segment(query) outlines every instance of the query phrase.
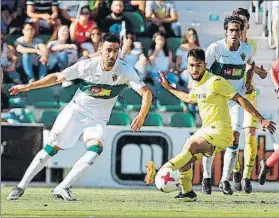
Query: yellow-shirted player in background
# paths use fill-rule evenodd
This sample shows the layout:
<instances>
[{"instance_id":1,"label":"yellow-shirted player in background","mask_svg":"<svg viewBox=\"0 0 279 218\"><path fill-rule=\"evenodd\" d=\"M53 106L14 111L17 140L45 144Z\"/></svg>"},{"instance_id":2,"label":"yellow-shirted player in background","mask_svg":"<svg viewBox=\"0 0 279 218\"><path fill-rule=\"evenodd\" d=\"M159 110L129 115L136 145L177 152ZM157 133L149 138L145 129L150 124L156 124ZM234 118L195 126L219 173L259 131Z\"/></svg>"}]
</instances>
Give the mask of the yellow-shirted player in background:
<instances>
[{"instance_id":1,"label":"yellow-shirted player in background","mask_svg":"<svg viewBox=\"0 0 279 218\"><path fill-rule=\"evenodd\" d=\"M228 101L231 100L235 101L252 114L260 122L262 127L268 129L272 134L275 130L275 123L264 119L262 115L258 112L248 100L244 98L233 89L229 82L219 76L213 75L206 70L205 53L202 49L193 49L189 51L187 59L189 72L194 81L192 89L189 94L171 87L162 73L160 73L162 86L184 102L198 105L200 114L202 121L202 127L193 135L187 140L181 152L162 166L162 168L170 168L173 170L178 170L181 189L181 191L175 198L179 200L188 201L195 201L197 196L192 187L193 169L192 171L191 163L205 156L211 156L214 152L218 152L226 149L233 142L233 133L231 125L231 120L228 107ZM150 161L147 166L147 174L145 180L148 185L154 182L155 172L155 165L153 161Z\"/></svg>"},{"instance_id":2,"label":"yellow-shirted player in background","mask_svg":"<svg viewBox=\"0 0 279 218\"><path fill-rule=\"evenodd\" d=\"M243 188L246 193L252 193L252 186L250 181L252 172L254 166L257 153L257 143L256 136L257 122L255 118L251 114L245 110L244 115L243 127L245 131L245 147L244 166L243 175L241 175L240 163L237 160L233 173L233 178L234 186L237 191L242 191L242 185L241 181L243 181ZM254 51L254 56L257 51L257 43L253 40L247 38L247 32L249 28L249 23L250 15L247 9L239 8L233 12L233 15L239 16L244 22L244 27L242 36L241 41L245 42L249 44L253 47ZM253 92L250 94L246 94L246 97L255 108L257 103L256 101L257 95L254 82L252 81L254 88ZM255 73L259 75L263 80L267 76L267 72L263 68L262 66L260 67L255 66Z\"/></svg>"}]
</instances>

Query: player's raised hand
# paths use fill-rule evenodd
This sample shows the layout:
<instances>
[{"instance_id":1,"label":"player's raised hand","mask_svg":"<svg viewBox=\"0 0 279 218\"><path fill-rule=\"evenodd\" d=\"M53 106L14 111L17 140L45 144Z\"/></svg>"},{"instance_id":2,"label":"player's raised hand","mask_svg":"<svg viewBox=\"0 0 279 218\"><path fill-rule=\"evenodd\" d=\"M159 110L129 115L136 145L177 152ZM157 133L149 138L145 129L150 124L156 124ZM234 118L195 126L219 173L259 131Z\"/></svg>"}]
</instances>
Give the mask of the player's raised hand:
<instances>
[{"instance_id":1,"label":"player's raised hand","mask_svg":"<svg viewBox=\"0 0 279 218\"><path fill-rule=\"evenodd\" d=\"M165 79L165 74L164 76L163 72L159 71L160 78L160 82L162 86L166 89L169 89L170 87L170 86L166 78Z\"/></svg>"},{"instance_id":2,"label":"player's raised hand","mask_svg":"<svg viewBox=\"0 0 279 218\"><path fill-rule=\"evenodd\" d=\"M272 134L276 131L276 125L273 121L269 120L262 120L260 123L262 128L265 130L266 130L266 129L270 131L271 135Z\"/></svg>"},{"instance_id":3,"label":"player's raised hand","mask_svg":"<svg viewBox=\"0 0 279 218\"><path fill-rule=\"evenodd\" d=\"M136 116L133 120L131 124L131 128L133 132L138 131L139 131L142 126L144 122L145 118L144 116L139 114L139 115Z\"/></svg>"},{"instance_id":4,"label":"player's raised hand","mask_svg":"<svg viewBox=\"0 0 279 218\"><path fill-rule=\"evenodd\" d=\"M258 74L261 79L265 79L267 75L267 71L264 69L262 65L261 64L261 68L259 68L259 67L255 69L256 73Z\"/></svg>"},{"instance_id":5,"label":"player's raised hand","mask_svg":"<svg viewBox=\"0 0 279 218\"><path fill-rule=\"evenodd\" d=\"M16 95L21 92L26 92L30 90L29 86L27 85L16 85L14 86L9 89L10 95Z\"/></svg>"}]
</instances>

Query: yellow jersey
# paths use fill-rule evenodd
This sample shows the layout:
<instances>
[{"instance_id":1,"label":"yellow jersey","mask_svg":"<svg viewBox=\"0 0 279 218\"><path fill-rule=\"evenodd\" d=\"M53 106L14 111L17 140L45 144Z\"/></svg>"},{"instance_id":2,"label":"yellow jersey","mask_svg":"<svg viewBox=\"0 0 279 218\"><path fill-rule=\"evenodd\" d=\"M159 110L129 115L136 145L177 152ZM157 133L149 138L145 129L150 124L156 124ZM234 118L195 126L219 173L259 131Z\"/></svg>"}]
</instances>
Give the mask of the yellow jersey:
<instances>
[{"instance_id":1,"label":"yellow jersey","mask_svg":"<svg viewBox=\"0 0 279 218\"><path fill-rule=\"evenodd\" d=\"M231 118L229 112L228 105L228 101L236 95L237 93L232 87L226 80L219 76L214 75L206 71L203 77L200 81L194 81L192 89L190 93L189 92L189 97L192 101L197 103L202 121L202 128L211 128L220 130L222 132L231 129Z\"/></svg>"}]
</instances>

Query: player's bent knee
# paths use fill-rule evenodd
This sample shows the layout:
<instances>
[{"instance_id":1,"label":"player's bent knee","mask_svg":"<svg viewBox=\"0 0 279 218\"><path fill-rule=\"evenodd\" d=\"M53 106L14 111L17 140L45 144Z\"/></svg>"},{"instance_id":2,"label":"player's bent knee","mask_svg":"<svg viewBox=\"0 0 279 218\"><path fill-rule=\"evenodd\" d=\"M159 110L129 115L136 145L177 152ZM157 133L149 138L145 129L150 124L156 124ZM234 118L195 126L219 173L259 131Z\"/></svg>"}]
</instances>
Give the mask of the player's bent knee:
<instances>
[{"instance_id":1,"label":"player's bent knee","mask_svg":"<svg viewBox=\"0 0 279 218\"><path fill-rule=\"evenodd\" d=\"M58 147L47 144L44 148L45 151L51 156L53 156L58 152L59 148Z\"/></svg>"},{"instance_id":2,"label":"player's bent knee","mask_svg":"<svg viewBox=\"0 0 279 218\"><path fill-rule=\"evenodd\" d=\"M96 145L92 145L87 147L87 151L91 151L96 153L100 155L103 151L103 147L102 147L98 144L94 144Z\"/></svg>"}]
</instances>

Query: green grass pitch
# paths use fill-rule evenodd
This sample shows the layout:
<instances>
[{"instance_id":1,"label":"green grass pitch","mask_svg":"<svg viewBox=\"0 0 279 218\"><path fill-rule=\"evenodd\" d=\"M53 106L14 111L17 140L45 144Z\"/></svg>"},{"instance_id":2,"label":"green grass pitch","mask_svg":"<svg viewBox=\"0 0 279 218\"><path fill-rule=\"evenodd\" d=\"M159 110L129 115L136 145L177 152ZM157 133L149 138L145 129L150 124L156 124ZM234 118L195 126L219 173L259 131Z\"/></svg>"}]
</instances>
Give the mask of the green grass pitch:
<instances>
[{"instance_id":1,"label":"green grass pitch","mask_svg":"<svg viewBox=\"0 0 279 218\"><path fill-rule=\"evenodd\" d=\"M189 216L193 217L228 216L275 217L279 217L279 197L278 193L262 193L256 192L249 195L242 193L236 193L232 196L225 196L220 192L215 192L210 196L204 195L198 191L198 200L195 202L179 202L172 197L177 193L165 194L156 190L100 189L85 189L73 188L72 191L78 200L74 202L66 202L52 198L52 188L28 188L25 192L24 196L19 200L15 201L7 201L6 197L13 187L4 187L1 191L1 211L2 217L13 216L90 216L147 216L170 217L178 216L182 217Z\"/></svg>"}]
</instances>

